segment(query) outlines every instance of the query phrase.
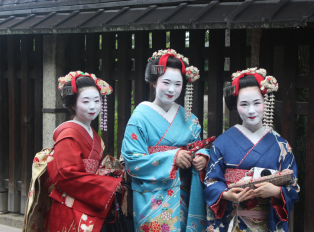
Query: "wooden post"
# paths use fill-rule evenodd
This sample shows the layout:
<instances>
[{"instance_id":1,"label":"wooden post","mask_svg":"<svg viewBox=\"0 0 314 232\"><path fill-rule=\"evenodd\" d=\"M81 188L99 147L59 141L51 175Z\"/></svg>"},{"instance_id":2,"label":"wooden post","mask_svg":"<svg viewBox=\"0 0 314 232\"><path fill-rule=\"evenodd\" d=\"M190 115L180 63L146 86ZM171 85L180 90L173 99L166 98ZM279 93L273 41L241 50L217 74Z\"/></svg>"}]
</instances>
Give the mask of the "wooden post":
<instances>
[{"instance_id":1,"label":"wooden post","mask_svg":"<svg viewBox=\"0 0 314 232\"><path fill-rule=\"evenodd\" d=\"M35 124L34 129L34 149L35 153L40 151L42 149L43 133L43 116L42 112L43 104L43 61L43 35L36 35L34 36L35 40L35 48L34 71L35 75L34 84L34 110L35 108L34 117Z\"/></svg>"},{"instance_id":2,"label":"wooden post","mask_svg":"<svg viewBox=\"0 0 314 232\"><path fill-rule=\"evenodd\" d=\"M161 31L157 30L152 32L152 48L153 52L148 56L150 56L156 51L166 49L166 31ZM155 97L155 88L150 83L150 101L154 101Z\"/></svg>"},{"instance_id":3,"label":"wooden post","mask_svg":"<svg viewBox=\"0 0 314 232\"><path fill-rule=\"evenodd\" d=\"M117 157L120 157L122 142L124 135L125 129L128 121L131 115L131 96L132 84L130 80L128 75L131 69L130 63L130 59L128 55L128 51L131 47L132 38L131 37L132 34L129 32L122 32L118 34L118 119L117 152Z\"/></svg>"},{"instance_id":4,"label":"wooden post","mask_svg":"<svg viewBox=\"0 0 314 232\"><path fill-rule=\"evenodd\" d=\"M0 36L0 110L1 108L0 115L0 173L0 212L8 212L8 191L4 187L4 180L8 178L9 172L9 145L8 147L9 141L9 129L8 120L9 122L8 113L8 98L7 100L8 94L8 81L4 75L4 70L6 69L5 64L6 59L5 54L6 54L5 50L7 47L7 36Z\"/></svg>"},{"instance_id":5,"label":"wooden post","mask_svg":"<svg viewBox=\"0 0 314 232\"><path fill-rule=\"evenodd\" d=\"M34 115L32 109L34 109L34 94L29 74L29 69L31 49L33 46L33 37L30 35L22 35L21 38L21 87L22 85L21 92L22 97L21 100L21 148L22 158L21 162L22 164L21 187L21 206L20 213L25 213L25 207L28 195L29 186L31 178L32 170L32 159L34 156L34 149L33 151L34 144L33 135Z\"/></svg>"},{"instance_id":6,"label":"wooden post","mask_svg":"<svg viewBox=\"0 0 314 232\"><path fill-rule=\"evenodd\" d=\"M182 54L185 47L185 35L186 31L184 30L172 30L170 33L170 48L175 50L179 53ZM176 102L182 106L184 106L184 93L185 89L184 88ZM184 54L183 55L187 56L188 55Z\"/></svg>"},{"instance_id":7,"label":"wooden post","mask_svg":"<svg viewBox=\"0 0 314 232\"><path fill-rule=\"evenodd\" d=\"M238 71L242 71L242 70L246 69L246 30L235 29L230 31L230 36L231 44L230 51L231 55L230 60L230 79L228 80L232 81L231 77L231 73ZM236 124L242 124L242 121L237 111L233 109L230 113L229 118L229 127L231 127L235 125Z\"/></svg>"},{"instance_id":8,"label":"wooden post","mask_svg":"<svg viewBox=\"0 0 314 232\"><path fill-rule=\"evenodd\" d=\"M309 89L308 91L309 95L308 102L307 127L306 142L306 169L305 190L305 195L304 230L305 232L309 232L313 231L314 227L314 222L313 218L314 212L314 197L313 193L314 189L313 187L314 171L314 132L313 134L314 128L314 70L314 44L311 44L310 49L309 68L309 80L308 85Z\"/></svg>"},{"instance_id":9,"label":"wooden post","mask_svg":"<svg viewBox=\"0 0 314 232\"><path fill-rule=\"evenodd\" d=\"M84 51L85 35L83 34L71 34L70 37L70 70L67 70L68 72L73 71L83 70L84 64L84 58L82 55Z\"/></svg>"},{"instance_id":10,"label":"wooden post","mask_svg":"<svg viewBox=\"0 0 314 232\"><path fill-rule=\"evenodd\" d=\"M102 52L101 50L102 67L101 78L107 82L114 90L112 94L107 97L107 105L108 109L107 114L107 132L102 132L102 137L106 147L104 155L109 155L114 156L114 136L115 114L115 95L116 97L115 89L115 85L116 81L112 78L114 71L115 61L115 57L113 57L113 52L115 49L115 33L108 32L110 33L102 33Z\"/></svg>"},{"instance_id":11,"label":"wooden post","mask_svg":"<svg viewBox=\"0 0 314 232\"><path fill-rule=\"evenodd\" d=\"M98 59L99 41L99 35L94 33L88 33L86 36L86 62L85 71L89 73L93 73L95 74L98 70L99 59ZM98 117L92 121L91 125L96 132L98 131Z\"/></svg>"},{"instance_id":12,"label":"wooden post","mask_svg":"<svg viewBox=\"0 0 314 232\"><path fill-rule=\"evenodd\" d=\"M219 136L222 132L222 128L223 112L222 108L223 104L223 83L221 79L223 71L224 58L222 56L222 52L224 44L224 39L225 31L221 29L210 30L209 42L208 57L208 78L207 76L208 83L208 137L213 136Z\"/></svg>"},{"instance_id":13,"label":"wooden post","mask_svg":"<svg viewBox=\"0 0 314 232\"><path fill-rule=\"evenodd\" d=\"M20 194L17 189L17 181L19 181L21 177L21 166L20 151L21 153L20 144L20 96L20 84L17 78L16 72L17 64L17 55L19 46L19 37L15 35L7 35L8 53L8 79L9 101L9 162L9 173L8 210L12 212L20 212Z\"/></svg>"},{"instance_id":14,"label":"wooden post","mask_svg":"<svg viewBox=\"0 0 314 232\"><path fill-rule=\"evenodd\" d=\"M189 48L190 52L189 53L189 57L190 65L197 67L200 71L204 69L204 60L202 56L201 57L202 51L201 53L203 46L204 48L205 40L205 31L203 30L191 30L190 33ZM200 77L193 85L194 90L193 93L193 102L192 111L198 118L201 126L202 124L203 126L204 110L204 77ZM184 95L184 89L180 95ZM203 133L201 133L201 137L203 138Z\"/></svg>"},{"instance_id":15,"label":"wooden post","mask_svg":"<svg viewBox=\"0 0 314 232\"><path fill-rule=\"evenodd\" d=\"M149 34L148 30L143 32L136 32L135 35L135 76L134 80L135 84L134 89L134 103L135 107L143 101L148 100L149 94L149 85L145 80L145 71L148 57L147 56L147 52L149 40Z\"/></svg>"}]
</instances>

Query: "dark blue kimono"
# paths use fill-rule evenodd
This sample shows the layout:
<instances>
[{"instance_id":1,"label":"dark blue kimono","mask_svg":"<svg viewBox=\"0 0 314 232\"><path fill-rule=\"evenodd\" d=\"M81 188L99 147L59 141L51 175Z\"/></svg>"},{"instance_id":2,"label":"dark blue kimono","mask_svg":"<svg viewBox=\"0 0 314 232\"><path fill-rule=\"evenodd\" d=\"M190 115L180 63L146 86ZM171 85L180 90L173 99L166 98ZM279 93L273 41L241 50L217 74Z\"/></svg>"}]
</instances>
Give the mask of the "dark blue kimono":
<instances>
[{"instance_id":1,"label":"dark blue kimono","mask_svg":"<svg viewBox=\"0 0 314 232\"><path fill-rule=\"evenodd\" d=\"M298 200L299 187L297 183L297 165L291 148L287 141L281 137L278 133L272 130L267 133L255 144L248 139L238 128L232 127L216 139L210 150L211 158L206 172L205 183L206 187L204 191L204 197L207 204L207 231L215 231L223 232L228 231L228 227L231 219L231 213L236 204L221 198L224 191L228 191L224 175L227 168L249 170L254 167L258 167L276 170L290 169L294 171L294 175L295 183L291 186L281 186L282 200L267 198L266 206L268 213L268 219L263 221L251 219L250 224L244 217L238 216L238 223L240 231L259 231L258 224L265 223L263 227L266 228L266 222L268 231L288 231L288 215L294 205ZM243 210L247 210L246 206L244 202L240 203ZM258 211L263 209L254 209Z\"/></svg>"}]
</instances>

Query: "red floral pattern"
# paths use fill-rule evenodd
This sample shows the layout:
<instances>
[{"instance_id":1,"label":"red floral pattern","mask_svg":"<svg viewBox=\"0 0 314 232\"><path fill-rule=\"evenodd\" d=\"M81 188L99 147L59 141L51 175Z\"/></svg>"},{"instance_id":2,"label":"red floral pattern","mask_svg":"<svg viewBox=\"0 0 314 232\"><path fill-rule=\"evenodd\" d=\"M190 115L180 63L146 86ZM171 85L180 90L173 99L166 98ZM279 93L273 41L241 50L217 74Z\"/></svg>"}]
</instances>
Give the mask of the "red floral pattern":
<instances>
[{"instance_id":1,"label":"red floral pattern","mask_svg":"<svg viewBox=\"0 0 314 232\"><path fill-rule=\"evenodd\" d=\"M132 133L131 136L133 140L137 140L137 135L134 133Z\"/></svg>"},{"instance_id":2,"label":"red floral pattern","mask_svg":"<svg viewBox=\"0 0 314 232\"><path fill-rule=\"evenodd\" d=\"M173 192L173 190L169 189L167 192L167 194L168 196L172 196Z\"/></svg>"},{"instance_id":3,"label":"red floral pattern","mask_svg":"<svg viewBox=\"0 0 314 232\"><path fill-rule=\"evenodd\" d=\"M95 174L99 166L99 162L98 160L90 159L82 159L83 161L84 166L87 173L91 173Z\"/></svg>"},{"instance_id":4,"label":"red floral pattern","mask_svg":"<svg viewBox=\"0 0 314 232\"><path fill-rule=\"evenodd\" d=\"M227 168L225 172L224 177L228 184L229 183L233 183L237 182L245 176L245 174L250 170L238 169Z\"/></svg>"},{"instance_id":5,"label":"red floral pattern","mask_svg":"<svg viewBox=\"0 0 314 232\"><path fill-rule=\"evenodd\" d=\"M161 227L160 224L156 221L154 221L150 223L150 228L152 232L160 232L161 231Z\"/></svg>"},{"instance_id":6,"label":"red floral pattern","mask_svg":"<svg viewBox=\"0 0 314 232\"><path fill-rule=\"evenodd\" d=\"M147 225L143 225L142 228L143 231L145 232L149 232L149 226Z\"/></svg>"}]
</instances>

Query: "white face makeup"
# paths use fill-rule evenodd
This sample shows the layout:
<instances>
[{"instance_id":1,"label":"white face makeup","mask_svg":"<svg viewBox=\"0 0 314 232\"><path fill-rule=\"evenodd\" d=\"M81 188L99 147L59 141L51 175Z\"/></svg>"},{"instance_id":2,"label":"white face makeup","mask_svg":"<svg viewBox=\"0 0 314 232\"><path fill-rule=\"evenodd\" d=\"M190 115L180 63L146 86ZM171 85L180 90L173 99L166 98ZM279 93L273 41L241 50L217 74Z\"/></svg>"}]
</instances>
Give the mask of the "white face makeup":
<instances>
[{"instance_id":1,"label":"white face makeup","mask_svg":"<svg viewBox=\"0 0 314 232\"><path fill-rule=\"evenodd\" d=\"M172 104L180 95L182 88L183 83L182 76L180 70L171 68L167 68L164 74L158 78L155 88L156 88L156 98L154 102L154 103L162 108L166 111L167 111L171 108Z\"/></svg>"},{"instance_id":2,"label":"white face makeup","mask_svg":"<svg viewBox=\"0 0 314 232\"><path fill-rule=\"evenodd\" d=\"M79 95L77 99L75 110L76 111L76 115L73 119L83 123L89 127L92 120L94 120L98 115L100 111L101 106L100 97L99 91L95 89L97 88L91 87L87 87L82 90Z\"/></svg>"},{"instance_id":3,"label":"white face makeup","mask_svg":"<svg viewBox=\"0 0 314 232\"><path fill-rule=\"evenodd\" d=\"M240 89L238 96L237 105L237 109L242 120L243 120L243 124L242 125L248 129L253 133L262 127L263 114L264 108L264 100L260 90L258 87L245 87L247 88Z\"/></svg>"}]
</instances>

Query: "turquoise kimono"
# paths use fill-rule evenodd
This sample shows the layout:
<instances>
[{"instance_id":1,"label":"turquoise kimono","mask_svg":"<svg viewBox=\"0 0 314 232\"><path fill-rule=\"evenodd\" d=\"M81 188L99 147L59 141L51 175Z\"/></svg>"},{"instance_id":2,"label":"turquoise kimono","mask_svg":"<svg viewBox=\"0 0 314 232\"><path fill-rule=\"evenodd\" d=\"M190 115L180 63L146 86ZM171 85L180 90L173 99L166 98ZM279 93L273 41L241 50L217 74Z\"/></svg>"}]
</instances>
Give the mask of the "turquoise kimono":
<instances>
[{"instance_id":1,"label":"turquoise kimono","mask_svg":"<svg viewBox=\"0 0 314 232\"><path fill-rule=\"evenodd\" d=\"M200 140L201 128L197 119L194 114L189 121L185 121L185 109L176 103L174 103L167 113L158 106L150 102L142 102L134 111L127 125L121 151L125 161L127 171L132 178L133 200L133 211L135 232L151 232L160 231L164 232L173 231L205 231L206 215L205 201L202 193L206 167L203 171L198 172L193 166L188 169L181 169L175 165L176 156L181 149L189 143ZM201 149L196 154L206 156L209 162L209 151L205 149Z\"/></svg>"}]
</instances>

